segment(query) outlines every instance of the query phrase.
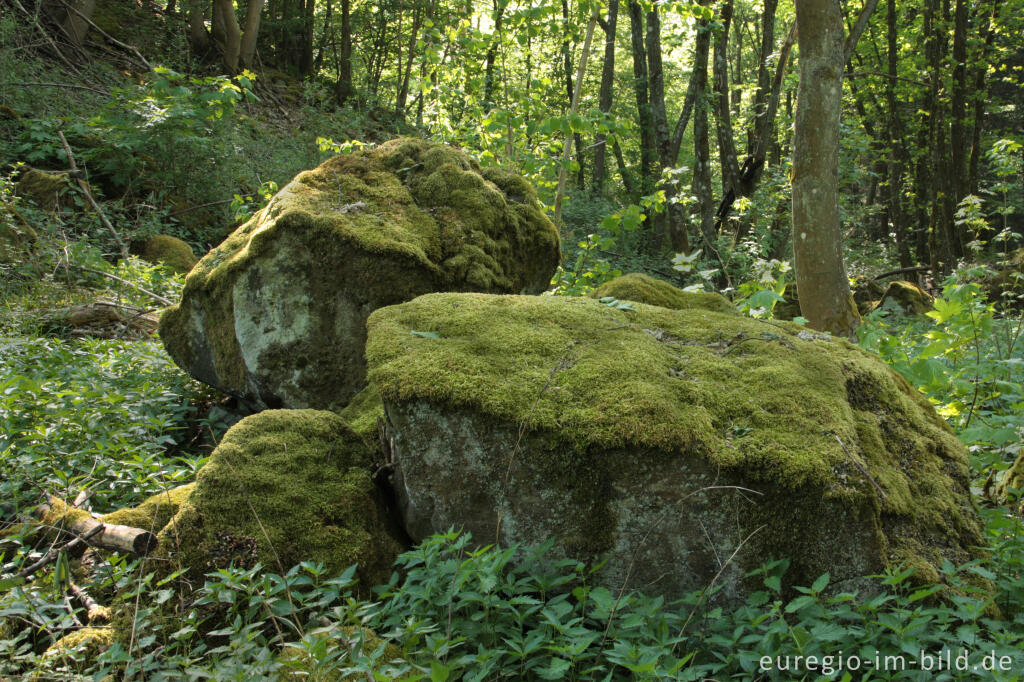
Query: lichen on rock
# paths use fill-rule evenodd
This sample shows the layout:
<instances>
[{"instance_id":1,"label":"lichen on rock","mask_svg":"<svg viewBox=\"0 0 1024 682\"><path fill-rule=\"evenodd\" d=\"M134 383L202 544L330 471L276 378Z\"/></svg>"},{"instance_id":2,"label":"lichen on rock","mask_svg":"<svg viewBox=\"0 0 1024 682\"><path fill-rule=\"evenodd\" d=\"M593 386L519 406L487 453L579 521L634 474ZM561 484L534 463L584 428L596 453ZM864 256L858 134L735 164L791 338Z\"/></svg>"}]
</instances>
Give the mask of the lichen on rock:
<instances>
[{"instance_id":1,"label":"lichen on rock","mask_svg":"<svg viewBox=\"0 0 1024 682\"><path fill-rule=\"evenodd\" d=\"M641 273L630 273L616 278L598 287L590 296L599 299L610 296L618 299L643 303L676 310L694 309L698 308L717 312L739 314L735 307L729 300L720 294L709 292L685 292L666 282Z\"/></svg>"},{"instance_id":2,"label":"lichen on rock","mask_svg":"<svg viewBox=\"0 0 1024 682\"><path fill-rule=\"evenodd\" d=\"M868 576L907 560L931 567L968 560L981 541L980 524L969 500L966 452L928 402L877 358L851 344L789 324L699 309L677 311L636 303L631 310L614 310L591 299L434 293L371 315L367 351L371 380L381 393L398 468L398 496L412 538L464 525L479 542L539 544L552 537L565 554L589 560L607 559L600 579L618 588L629 575L629 587L674 596L707 586L734 550L737 558L723 570L724 599L742 599L744 575L769 558L790 558L792 584L809 584L827 570L842 587L865 587Z\"/></svg>"},{"instance_id":3,"label":"lichen on rock","mask_svg":"<svg viewBox=\"0 0 1024 682\"><path fill-rule=\"evenodd\" d=\"M206 464L198 473L194 488L159 535L158 551L170 569L185 568L193 578L228 565L251 566L258 562L282 573L301 561L322 562L333 575L357 562L361 593L366 595L370 586L387 581L393 561L402 550L399 531L390 521L370 471L372 452L334 413L310 410L269 410L244 419L229 430Z\"/></svg>"},{"instance_id":4,"label":"lichen on rock","mask_svg":"<svg viewBox=\"0 0 1024 682\"><path fill-rule=\"evenodd\" d=\"M365 385L365 320L372 310L434 291L476 291L502 293L539 293L545 289L560 257L557 232L540 210L534 190L523 179L498 169L483 169L467 155L451 147L414 139L398 139L355 154L335 157L314 170L301 173L250 220L201 260L188 276L180 304L162 316L160 334L172 358L195 377L240 398L253 406L340 409Z\"/></svg>"}]
</instances>

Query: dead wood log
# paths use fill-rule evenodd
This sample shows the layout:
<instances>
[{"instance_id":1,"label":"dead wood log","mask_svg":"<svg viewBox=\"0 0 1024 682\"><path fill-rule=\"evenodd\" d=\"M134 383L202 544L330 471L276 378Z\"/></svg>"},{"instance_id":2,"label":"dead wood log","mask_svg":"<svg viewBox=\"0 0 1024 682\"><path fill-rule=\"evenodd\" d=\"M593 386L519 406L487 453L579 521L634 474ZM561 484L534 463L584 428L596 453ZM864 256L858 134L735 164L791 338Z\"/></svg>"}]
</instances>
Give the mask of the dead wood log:
<instances>
[{"instance_id":1,"label":"dead wood log","mask_svg":"<svg viewBox=\"0 0 1024 682\"><path fill-rule=\"evenodd\" d=\"M89 537L89 544L98 548L141 556L148 554L157 544L157 537L147 530L112 524L104 524L93 518L91 514L82 510L76 510L57 498L47 495L48 502L38 506L35 513L38 518L80 538Z\"/></svg>"}]
</instances>

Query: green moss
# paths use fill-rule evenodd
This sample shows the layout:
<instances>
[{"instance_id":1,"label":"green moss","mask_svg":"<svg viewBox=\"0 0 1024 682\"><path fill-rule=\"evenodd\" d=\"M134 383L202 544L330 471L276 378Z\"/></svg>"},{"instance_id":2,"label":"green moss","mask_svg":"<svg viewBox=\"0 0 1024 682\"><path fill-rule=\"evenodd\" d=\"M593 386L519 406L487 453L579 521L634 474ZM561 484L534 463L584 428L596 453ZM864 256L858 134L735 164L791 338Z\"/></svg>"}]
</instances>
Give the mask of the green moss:
<instances>
[{"instance_id":1,"label":"green moss","mask_svg":"<svg viewBox=\"0 0 1024 682\"><path fill-rule=\"evenodd\" d=\"M836 547L819 528L798 525L854 513L861 527L875 527L888 544L878 551L897 552L914 540L955 562L968 559L970 549L981 544L978 519L968 503L967 457L963 447L925 399L875 357L852 345L793 325L698 309L676 311L637 303L632 311L614 310L592 299L434 294L375 312L370 318L367 354L371 378L386 405L428 403L527 428L533 439L547 440L551 471L598 489L616 463L608 452L659 453L660 457L699 458L707 467L764 486L773 502L759 512L767 538L792 538L801 533L821 541L805 551L827 557ZM438 332L440 339L411 335L412 330ZM598 521L592 530L598 536L607 521Z\"/></svg>"},{"instance_id":2,"label":"green moss","mask_svg":"<svg viewBox=\"0 0 1024 682\"><path fill-rule=\"evenodd\" d=\"M83 520L91 519L92 515L88 511L70 506L62 500L58 498L51 498L48 509L40 520L40 523L51 528L68 528Z\"/></svg>"},{"instance_id":3,"label":"green moss","mask_svg":"<svg viewBox=\"0 0 1024 682\"><path fill-rule=\"evenodd\" d=\"M196 484L191 483L151 496L135 507L122 509L101 516L99 520L105 523L120 525L143 529L156 533L162 529L186 502Z\"/></svg>"},{"instance_id":4,"label":"green moss","mask_svg":"<svg viewBox=\"0 0 1024 682\"><path fill-rule=\"evenodd\" d=\"M558 233L540 210L534 192L524 182L499 171L482 172L474 160L454 148L405 137L356 154L335 157L314 170L301 173L252 218L200 261L187 277L180 305L165 312L159 332L172 358L199 379L264 406L304 406L340 409L365 383L365 366L362 353L365 317L375 308L408 300L426 292L442 290L539 293L545 289L559 259ZM281 306L273 334L260 329L251 333L238 328L266 318L262 307ZM302 322L308 328L280 343L271 337ZM266 343L265 349L241 348L239 337ZM287 394L274 393L278 385L296 383ZM249 395L259 385L259 397Z\"/></svg>"},{"instance_id":5,"label":"green moss","mask_svg":"<svg viewBox=\"0 0 1024 682\"><path fill-rule=\"evenodd\" d=\"M736 309L729 300L717 293L703 292L687 293L664 281L639 273L630 273L609 281L590 294L592 298L610 297L678 310L701 309L717 312L738 314Z\"/></svg>"},{"instance_id":6,"label":"green moss","mask_svg":"<svg viewBox=\"0 0 1024 682\"><path fill-rule=\"evenodd\" d=\"M851 286L853 297L859 312L862 316L866 315L872 311L878 304L880 300L885 294L885 290L878 281L871 277L864 276L856 278L852 281Z\"/></svg>"},{"instance_id":7,"label":"green moss","mask_svg":"<svg viewBox=\"0 0 1024 682\"><path fill-rule=\"evenodd\" d=\"M16 186L16 190L19 195L31 200L41 207L50 210L56 209L60 202L61 195L71 186L71 181L66 173L51 173L35 169L30 169L21 175Z\"/></svg>"},{"instance_id":8,"label":"green moss","mask_svg":"<svg viewBox=\"0 0 1024 682\"><path fill-rule=\"evenodd\" d=\"M44 652L40 662L42 670L37 673L36 679L52 679L46 670L56 665L79 672L83 672L93 667L97 657L113 644L114 634L112 628L86 627L75 631L61 638Z\"/></svg>"},{"instance_id":9,"label":"green moss","mask_svg":"<svg viewBox=\"0 0 1024 682\"><path fill-rule=\"evenodd\" d=\"M189 244L178 238L167 235L156 235L149 238L137 248L138 255L148 262L155 264L163 264L173 271L180 274L188 273L198 261Z\"/></svg>"},{"instance_id":10,"label":"green moss","mask_svg":"<svg viewBox=\"0 0 1024 682\"><path fill-rule=\"evenodd\" d=\"M357 394L353 399L339 414L349 428L354 432L372 449L376 450L379 446L378 421L384 417L384 410L377 387L371 384Z\"/></svg>"},{"instance_id":11,"label":"green moss","mask_svg":"<svg viewBox=\"0 0 1024 682\"><path fill-rule=\"evenodd\" d=\"M251 565L257 561L281 572L302 561L324 562L332 575L356 562L364 595L370 586L385 581L401 548L385 514L369 470L371 452L336 414L311 410L270 410L248 417L230 429L199 474L193 492L159 536L159 552L169 558L169 567L183 566L195 576L230 564Z\"/></svg>"},{"instance_id":12,"label":"green moss","mask_svg":"<svg viewBox=\"0 0 1024 682\"><path fill-rule=\"evenodd\" d=\"M919 287L909 282L903 281L894 281L889 284L884 295L879 302L878 307L894 306L906 313L923 315L933 308L933 297Z\"/></svg>"}]
</instances>

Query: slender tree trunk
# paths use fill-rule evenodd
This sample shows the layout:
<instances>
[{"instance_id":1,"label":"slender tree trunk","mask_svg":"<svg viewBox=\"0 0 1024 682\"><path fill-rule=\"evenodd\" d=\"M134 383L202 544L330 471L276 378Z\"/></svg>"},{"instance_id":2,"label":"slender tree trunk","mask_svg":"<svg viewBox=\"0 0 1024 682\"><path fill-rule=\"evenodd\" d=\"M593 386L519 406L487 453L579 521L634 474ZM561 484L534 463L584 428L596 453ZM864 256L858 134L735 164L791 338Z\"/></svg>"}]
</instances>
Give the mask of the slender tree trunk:
<instances>
[{"instance_id":1,"label":"slender tree trunk","mask_svg":"<svg viewBox=\"0 0 1024 682\"><path fill-rule=\"evenodd\" d=\"M489 111L494 107L494 93L496 85L494 75L505 8L508 4L507 0L493 0L493 15L494 29L485 59L484 110Z\"/></svg>"},{"instance_id":2,"label":"slender tree trunk","mask_svg":"<svg viewBox=\"0 0 1024 682\"><path fill-rule=\"evenodd\" d=\"M232 0L214 0L214 7L215 27L218 23L223 33L223 63L230 73L235 73L238 68L241 35Z\"/></svg>"},{"instance_id":3,"label":"slender tree trunk","mask_svg":"<svg viewBox=\"0 0 1024 682\"><path fill-rule=\"evenodd\" d=\"M708 60L710 49L711 36L710 21L702 18L698 23L695 48L694 69L695 76L693 125L694 147L694 167L692 179L692 192L695 198L701 237L708 252L713 250L716 237L714 229L714 206L711 182L711 176L708 104ZM710 5L710 0L702 0L701 4L705 6Z\"/></svg>"},{"instance_id":4,"label":"slender tree trunk","mask_svg":"<svg viewBox=\"0 0 1024 682\"><path fill-rule=\"evenodd\" d=\"M718 148L722 173L723 196L731 191L735 193L739 185L739 164L733 134L729 101L727 51L729 34L733 12L733 0L722 1L720 20L723 28L717 33L714 48L713 62L714 90L716 98L716 124Z\"/></svg>"},{"instance_id":5,"label":"slender tree trunk","mask_svg":"<svg viewBox=\"0 0 1024 682\"><path fill-rule=\"evenodd\" d=\"M669 129L665 102L664 81L661 40L661 22L656 4L647 14L645 45L648 63L649 89L651 120L657 147L659 176L667 169L675 167L676 163L677 149L673 149L672 136ZM668 202L666 210L656 223L668 237L674 252L686 252L690 250L687 232L687 222L684 207L675 201L678 191L674 183L662 183L660 186Z\"/></svg>"},{"instance_id":6,"label":"slender tree trunk","mask_svg":"<svg viewBox=\"0 0 1024 682\"><path fill-rule=\"evenodd\" d=\"M244 31L241 38L239 59L243 67L248 68L253 67L261 16L265 0L249 0L244 27Z\"/></svg>"},{"instance_id":7,"label":"slender tree trunk","mask_svg":"<svg viewBox=\"0 0 1024 682\"><path fill-rule=\"evenodd\" d=\"M407 59L403 78L401 82L396 100L396 114L403 117L406 106L409 88L410 78L417 40L419 34L422 17L422 5L418 1L414 14L407 51Z\"/></svg>"},{"instance_id":8,"label":"slender tree trunk","mask_svg":"<svg viewBox=\"0 0 1024 682\"><path fill-rule=\"evenodd\" d=\"M605 47L599 98L599 108L603 115L607 116L611 110L613 99L613 90L615 71L615 42L619 1L615 0L609 3L607 19L602 25L605 35ZM600 195L603 191L606 178L606 137L604 133L598 132L595 137L593 173L593 192Z\"/></svg>"},{"instance_id":9,"label":"slender tree trunk","mask_svg":"<svg viewBox=\"0 0 1024 682\"><path fill-rule=\"evenodd\" d=\"M304 0L304 4L302 7L302 31L301 36L302 40L299 67L299 72L301 76L305 77L313 75L313 64L314 56L313 52L314 34L315 8L315 0Z\"/></svg>"},{"instance_id":10,"label":"slender tree trunk","mask_svg":"<svg viewBox=\"0 0 1024 682\"><path fill-rule=\"evenodd\" d=\"M910 160L906 150L905 135L895 92L898 69L898 42L896 0L887 0L887 57L888 77L886 81L886 100L889 111L888 116L889 147L887 165L887 190L886 194L887 210L891 230L895 236L901 267L908 267L913 264L910 252L910 240L906 225L906 211L902 197L903 191L903 179Z\"/></svg>"},{"instance_id":11,"label":"slender tree trunk","mask_svg":"<svg viewBox=\"0 0 1024 682\"><path fill-rule=\"evenodd\" d=\"M646 195L651 193L654 186L653 167L656 156L656 147L651 116L648 86L647 60L644 39L643 14L638 0L629 0L628 5L630 21L635 93L636 97L640 135L640 180L641 194Z\"/></svg>"},{"instance_id":12,"label":"slender tree trunk","mask_svg":"<svg viewBox=\"0 0 1024 682\"><path fill-rule=\"evenodd\" d=\"M801 312L813 328L849 338L860 322L850 291L844 265L838 196L838 160L843 72L845 62L843 20L839 0L796 0L800 70L793 148L793 178L792 185L794 257Z\"/></svg>"},{"instance_id":13,"label":"slender tree trunk","mask_svg":"<svg viewBox=\"0 0 1024 682\"><path fill-rule=\"evenodd\" d=\"M974 61L975 65L972 70L974 77L972 118L973 116L972 135L967 175L967 194L977 194L978 186L981 150L981 133L983 128L985 107L987 100L986 76L995 35L995 27L1002 0L992 0L990 13L985 14L979 33L984 36L980 53Z\"/></svg>"},{"instance_id":14,"label":"slender tree trunk","mask_svg":"<svg viewBox=\"0 0 1024 682\"><path fill-rule=\"evenodd\" d=\"M571 20L569 9L568 0L562 0L563 28L563 37L561 49L562 53L567 97L567 102L572 106L575 89L572 75L573 71L571 52ZM582 188L584 184L584 157L584 152L582 136L580 133L574 133L572 137L575 145L577 162L577 185Z\"/></svg>"},{"instance_id":15,"label":"slender tree trunk","mask_svg":"<svg viewBox=\"0 0 1024 682\"><path fill-rule=\"evenodd\" d=\"M351 0L341 0L341 43L338 68L339 75L335 90L335 98L338 105L343 105L354 93L352 69L352 42L351 19Z\"/></svg>"}]
</instances>

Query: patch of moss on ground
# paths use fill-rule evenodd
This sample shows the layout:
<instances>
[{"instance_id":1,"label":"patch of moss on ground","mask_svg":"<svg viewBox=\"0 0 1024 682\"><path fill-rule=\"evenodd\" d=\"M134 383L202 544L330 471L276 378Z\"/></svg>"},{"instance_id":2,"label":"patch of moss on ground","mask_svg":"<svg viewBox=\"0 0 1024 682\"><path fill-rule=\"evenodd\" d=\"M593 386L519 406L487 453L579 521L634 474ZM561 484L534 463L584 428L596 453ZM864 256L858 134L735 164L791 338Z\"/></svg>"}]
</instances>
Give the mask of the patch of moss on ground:
<instances>
[{"instance_id":1,"label":"patch of moss on ground","mask_svg":"<svg viewBox=\"0 0 1024 682\"><path fill-rule=\"evenodd\" d=\"M54 675L59 671L72 671L81 673L92 668L96 660L114 641L114 631L107 627L84 627L62 637L45 651L40 660L40 670L29 679L62 679L64 674Z\"/></svg>"},{"instance_id":2,"label":"patch of moss on ground","mask_svg":"<svg viewBox=\"0 0 1024 682\"><path fill-rule=\"evenodd\" d=\"M434 294L375 312L369 319L368 360L371 378L386 405L416 400L469 411L525 428L551 440L550 456L562 458L568 476L601 477L600 467L615 467L614 462L587 454L620 449L660 453L662 457L699 457L711 467L766 486L778 500L765 508L778 510L778 518L764 518L768 534L820 536L820 529L795 527L782 502L789 498L844 505L849 513L885 533L881 553L893 558L909 546L929 548L922 560L935 566L942 558L963 562L982 541L979 521L969 502L966 451L928 402L876 357L848 343L793 325L698 309L676 311L636 303L634 310L614 310L592 299L444 294ZM819 519L811 510L805 509L800 519ZM413 330L435 332L438 338L413 334Z\"/></svg>"},{"instance_id":3,"label":"patch of moss on ground","mask_svg":"<svg viewBox=\"0 0 1024 682\"><path fill-rule=\"evenodd\" d=\"M369 470L371 454L362 441L336 414L311 410L270 410L248 417L229 430L205 466L198 473L194 491L159 535L159 553L168 558L170 568L185 567L193 577L230 564L251 566L257 561L276 571L285 571L301 561L323 562L332 575L357 562L361 593L367 595L370 586L387 581L394 558L402 551L394 528L386 517Z\"/></svg>"},{"instance_id":4,"label":"patch of moss on ground","mask_svg":"<svg viewBox=\"0 0 1024 682\"><path fill-rule=\"evenodd\" d=\"M676 310L701 309L725 313L738 313L730 301L720 294L708 292L685 292L668 283L641 273L629 273L605 283L589 295L594 298L612 297Z\"/></svg>"}]
</instances>

